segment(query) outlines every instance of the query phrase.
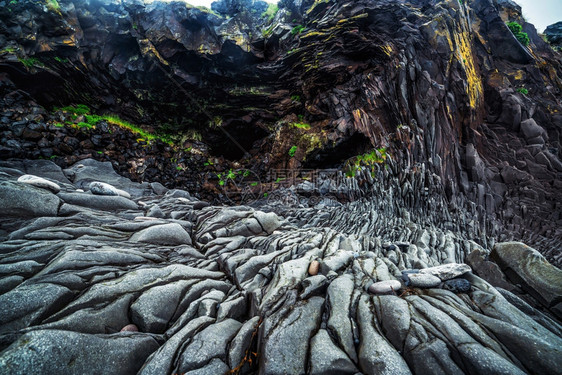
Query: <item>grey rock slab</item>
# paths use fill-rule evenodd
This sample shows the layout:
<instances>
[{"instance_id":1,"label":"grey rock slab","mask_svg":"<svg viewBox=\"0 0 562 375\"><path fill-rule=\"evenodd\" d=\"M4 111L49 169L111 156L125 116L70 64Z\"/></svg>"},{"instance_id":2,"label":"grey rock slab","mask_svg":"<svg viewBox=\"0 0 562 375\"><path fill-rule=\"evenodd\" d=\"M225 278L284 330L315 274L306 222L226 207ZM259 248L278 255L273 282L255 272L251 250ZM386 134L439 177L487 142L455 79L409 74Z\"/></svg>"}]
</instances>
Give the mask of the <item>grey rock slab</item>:
<instances>
[{"instance_id":1,"label":"grey rock slab","mask_svg":"<svg viewBox=\"0 0 562 375\"><path fill-rule=\"evenodd\" d=\"M177 223L168 223L170 224L155 225L142 230L132 235L130 239L131 242L143 242L160 245L181 245L185 244L190 245L192 244L191 237L181 225Z\"/></svg>"},{"instance_id":2,"label":"grey rock slab","mask_svg":"<svg viewBox=\"0 0 562 375\"><path fill-rule=\"evenodd\" d=\"M154 205L154 206L150 208L147 212L146 216L149 217L162 218L166 217L165 213L162 210L158 205Z\"/></svg>"},{"instance_id":3,"label":"grey rock slab","mask_svg":"<svg viewBox=\"0 0 562 375\"><path fill-rule=\"evenodd\" d=\"M16 287L20 284L25 280L24 277L20 276L7 276L0 278L0 295L1 295L8 292Z\"/></svg>"},{"instance_id":4,"label":"grey rock slab","mask_svg":"<svg viewBox=\"0 0 562 375\"><path fill-rule=\"evenodd\" d=\"M130 305L130 314L132 322L136 324L141 332L160 333L164 333L177 310L178 305L186 290L190 287L192 283L186 280L181 280L157 286L156 286L142 293L135 302Z\"/></svg>"},{"instance_id":5,"label":"grey rock slab","mask_svg":"<svg viewBox=\"0 0 562 375\"><path fill-rule=\"evenodd\" d=\"M213 358L208 364L201 368L194 370L192 370L182 374L183 375L208 375L225 374L229 372L229 367L221 360L217 358Z\"/></svg>"},{"instance_id":6,"label":"grey rock slab","mask_svg":"<svg viewBox=\"0 0 562 375\"><path fill-rule=\"evenodd\" d=\"M372 300L377 313L377 317L381 324L386 336L393 346L399 350L404 346L404 342L409 332L411 324L410 310L406 300L397 296L385 295L372 297Z\"/></svg>"},{"instance_id":7,"label":"grey rock slab","mask_svg":"<svg viewBox=\"0 0 562 375\"><path fill-rule=\"evenodd\" d=\"M524 289L548 307L559 301L562 295L562 271L552 265L537 251L522 243L516 242L497 243L489 256L497 262L511 280L513 282L522 284ZM562 311L555 311L559 317L562 317Z\"/></svg>"},{"instance_id":8,"label":"grey rock slab","mask_svg":"<svg viewBox=\"0 0 562 375\"><path fill-rule=\"evenodd\" d=\"M247 305L245 296L240 296L240 297L221 303L220 304L217 311L217 319L218 321L222 320L226 318L241 319L247 312Z\"/></svg>"},{"instance_id":9,"label":"grey rock slab","mask_svg":"<svg viewBox=\"0 0 562 375\"><path fill-rule=\"evenodd\" d=\"M466 273L471 271L471 269L468 265L460 263L449 263L437 266L423 269L420 270L420 273L425 274L430 274L439 277L443 281L444 281L458 277Z\"/></svg>"},{"instance_id":10,"label":"grey rock slab","mask_svg":"<svg viewBox=\"0 0 562 375\"><path fill-rule=\"evenodd\" d=\"M318 295L324 295L329 283L328 279L323 275L314 275L316 276L311 276L303 280L301 284L303 290L301 294L301 299L306 299Z\"/></svg>"},{"instance_id":11,"label":"grey rock slab","mask_svg":"<svg viewBox=\"0 0 562 375\"><path fill-rule=\"evenodd\" d=\"M313 297L307 300L298 302L290 311L287 316L282 319L270 330L268 334L261 338L259 352L261 353L259 371L259 375L284 375L289 374L296 375L305 374L307 370L306 365L310 338L319 327L322 315L322 307L324 303L324 299L320 297ZM273 315L265 320L273 320L280 317Z\"/></svg>"},{"instance_id":12,"label":"grey rock slab","mask_svg":"<svg viewBox=\"0 0 562 375\"><path fill-rule=\"evenodd\" d=\"M163 267L155 268L139 268L127 273L120 277L95 284L67 306L57 315L65 316L85 306L103 303L109 300L113 300L117 297L130 293L137 293L148 289L152 287L180 280L197 279L203 279L203 282L210 282L223 277L224 273L202 270L188 266L177 264L174 264Z\"/></svg>"},{"instance_id":13,"label":"grey rock slab","mask_svg":"<svg viewBox=\"0 0 562 375\"><path fill-rule=\"evenodd\" d=\"M53 162L49 160L23 160L24 169L26 174L34 175L51 180L53 180L63 184L68 184L72 183L65 177L61 168Z\"/></svg>"},{"instance_id":14,"label":"grey rock slab","mask_svg":"<svg viewBox=\"0 0 562 375\"><path fill-rule=\"evenodd\" d=\"M56 330L39 330L26 333L4 351L0 357L0 372L7 374L74 374L78 375L89 374L133 374L137 372L148 356L158 348L158 342L150 336L142 334L118 334L101 336Z\"/></svg>"},{"instance_id":15,"label":"grey rock slab","mask_svg":"<svg viewBox=\"0 0 562 375\"><path fill-rule=\"evenodd\" d=\"M188 322L176 333L170 337L168 339L160 348L149 357L145 364L139 372L139 375L155 375L168 374L172 372L174 359L178 353L178 351L182 344L191 340L195 334L211 324L216 320L208 317L198 317Z\"/></svg>"},{"instance_id":16,"label":"grey rock slab","mask_svg":"<svg viewBox=\"0 0 562 375\"><path fill-rule=\"evenodd\" d=\"M63 286L47 283L21 285L7 293L0 295L0 307L0 333L17 330L28 326L35 323L46 315L51 310L67 303L73 297L73 292L67 288Z\"/></svg>"},{"instance_id":17,"label":"grey rock slab","mask_svg":"<svg viewBox=\"0 0 562 375\"><path fill-rule=\"evenodd\" d=\"M310 257L303 257L303 258L286 261L278 265L276 273L275 274L266 289L260 308L265 308L279 299L284 295L286 290L299 284L302 280L306 278L308 268L310 260Z\"/></svg>"},{"instance_id":18,"label":"grey rock slab","mask_svg":"<svg viewBox=\"0 0 562 375\"><path fill-rule=\"evenodd\" d=\"M57 216L58 211L61 201L57 196L48 191L27 184L8 181L2 181L0 184L0 205L3 217L7 217L11 216L20 217Z\"/></svg>"},{"instance_id":19,"label":"grey rock slab","mask_svg":"<svg viewBox=\"0 0 562 375\"><path fill-rule=\"evenodd\" d=\"M235 368L241 364L247 350L253 342L257 342L257 333L260 317L256 316L245 322L231 343L228 358L228 363L230 368Z\"/></svg>"},{"instance_id":20,"label":"grey rock slab","mask_svg":"<svg viewBox=\"0 0 562 375\"><path fill-rule=\"evenodd\" d=\"M62 193L62 192L56 195L66 203L73 205L106 211L131 210L137 210L138 206L136 203L126 198L119 196L104 196L81 193Z\"/></svg>"},{"instance_id":21,"label":"grey rock slab","mask_svg":"<svg viewBox=\"0 0 562 375\"><path fill-rule=\"evenodd\" d=\"M330 307L329 312L329 317L327 323L327 327L336 338L339 345L353 361L357 361L357 355L355 349L350 312L350 308L351 300L354 289L354 283L352 279L349 275L344 275L337 278L330 283L327 292L328 302Z\"/></svg>"},{"instance_id":22,"label":"grey rock slab","mask_svg":"<svg viewBox=\"0 0 562 375\"><path fill-rule=\"evenodd\" d=\"M110 301L106 304L99 304L92 306L84 307L72 314L59 320L42 324L40 329L54 329L65 330L84 333L98 334L113 333L118 332L130 323L128 315L130 305L134 295L130 294L119 298L114 301Z\"/></svg>"},{"instance_id":23,"label":"grey rock slab","mask_svg":"<svg viewBox=\"0 0 562 375\"><path fill-rule=\"evenodd\" d=\"M335 375L356 374L358 371L356 367L344 351L334 344L328 333L325 329L320 329L317 334L311 339L310 359L310 375Z\"/></svg>"},{"instance_id":24,"label":"grey rock slab","mask_svg":"<svg viewBox=\"0 0 562 375\"><path fill-rule=\"evenodd\" d=\"M280 227L282 223L281 219L273 212L266 213L259 211L254 212L254 216L257 220L263 229L269 234L273 233L276 229Z\"/></svg>"},{"instance_id":25,"label":"grey rock slab","mask_svg":"<svg viewBox=\"0 0 562 375\"><path fill-rule=\"evenodd\" d=\"M359 356L360 371L368 375L375 375L386 374L390 375L411 374L408 366L403 358L379 331L375 326L375 318L371 310L371 303L370 299L367 295L363 295L359 301L357 313L357 319L360 333Z\"/></svg>"},{"instance_id":26,"label":"grey rock slab","mask_svg":"<svg viewBox=\"0 0 562 375\"><path fill-rule=\"evenodd\" d=\"M467 332L461 324L454 319L455 314L447 310L452 309L444 304L439 308L431 304L432 297L423 296L425 297L409 300L409 301L428 323L434 326L438 331L438 335L448 342L454 350L462 359L462 363L467 373L476 373L521 374L525 374L518 367L497 353L479 343Z\"/></svg>"},{"instance_id":27,"label":"grey rock slab","mask_svg":"<svg viewBox=\"0 0 562 375\"><path fill-rule=\"evenodd\" d=\"M327 275L331 271L337 272L348 266L353 261L354 257L354 253L350 251L344 250L337 250L333 255L326 257L321 263L320 268L322 274Z\"/></svg>"},{"instance_id":28,"label":"grey rock slab","mask_svg":"<svg viewBox=\"0 0 562 375\"><path fill-rule=\"evenodd\" d=\"M212 359L217 358L226 361L226 357L229 343L243 325L239 322L232 319L227 319L217 323L212 324L194 336L192 341L181 354L179 360L178 371L182 373L202 367Z\"/></svg>"},{"instance_id":29,"label":"grey rock slab","mask_svg":"<svg viewBox=\"0 0 562 375\"><path fill-rule=\"evenodd\" d=\"M56 194L56 193L60 192L61 189L59 185L46 179L37 176L31 175L22 175L16 180L19 182L24 183L40 188L48 190Z\"/></svg>"}]
</instances>

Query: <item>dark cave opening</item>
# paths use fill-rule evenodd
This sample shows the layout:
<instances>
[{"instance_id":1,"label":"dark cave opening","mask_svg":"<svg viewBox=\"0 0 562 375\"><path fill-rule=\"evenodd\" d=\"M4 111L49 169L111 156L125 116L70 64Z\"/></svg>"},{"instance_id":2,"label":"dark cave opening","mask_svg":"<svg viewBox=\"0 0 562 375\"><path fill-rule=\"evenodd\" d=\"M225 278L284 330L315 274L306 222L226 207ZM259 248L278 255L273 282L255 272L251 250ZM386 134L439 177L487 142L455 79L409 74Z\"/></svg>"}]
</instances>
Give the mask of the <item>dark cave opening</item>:
<instances>
[{"instance_id":1,"label":"dark cave opening","mask_svg":"<svg viewBox=\"0 0 562 375\"><path fill-rule=\"evenodd\" d=\"M214 129L205 140L211 147L210 151L213 156L222 156L227 159L233 161L242 159L252 148L255 142L269 135L264 129L251 123L237 120L230 123L220 128Z\"/></svg>"},{"instance_id":2,"label":"dark cave opening","mask_svg":"<svg viewBox=\"0 0 562 375\"><path fill-rule=\"evenodd\" d=\"M360 133L355 133L354 135L334 146L313 152L304 164L304 168L309 169L326 169L338 167L348 159L357 155L362 154L374 148L373 147L369 138Z\"/></svg>"}]
</instances>

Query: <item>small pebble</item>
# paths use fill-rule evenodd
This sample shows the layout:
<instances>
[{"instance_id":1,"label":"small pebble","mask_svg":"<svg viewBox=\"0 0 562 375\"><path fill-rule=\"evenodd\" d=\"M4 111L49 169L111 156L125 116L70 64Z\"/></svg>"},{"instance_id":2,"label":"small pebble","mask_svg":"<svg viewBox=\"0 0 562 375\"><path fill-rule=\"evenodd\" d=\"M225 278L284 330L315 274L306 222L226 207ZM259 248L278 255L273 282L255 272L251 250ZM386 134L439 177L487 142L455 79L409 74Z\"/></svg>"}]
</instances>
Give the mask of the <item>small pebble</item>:
<instances>
[{"instance_id":1,"label":"small pebble","mask_svg":"<svg viewBox=\"0 0 562 375\"><path fill-rule=\"evenodd\" d=\"M139 331L137 326L134 324L129 324L122 328L120 332L137 332Z\"/></svg>"},{"instance_id":2,"label":"small pebble","mask_svg":"<svg viewBox=\"0 0 562 375\"><path fill-rule=\"evenodd\" d=\"M373 294L387 294L395 292L401 289L402 285L399 281L395 280L386 280L384 281L376 282L370 285L368 289L369 292Z\"/></svg>"},{"instance_id":3,"label":"small pebble","mask_svg":"<svg viewBox=\"0 0 562 375\"><path fill-rule=\"evenodd\" d=\"M308 271L309 275L314 276L318 274L320 264L319 261L315 260L310 263Z\"/></svg>"},{"instance_id":4,"label":"small pebble","mask_svg":"<svg viewBox=\"0 0 562 375\"><path fill-rule=\"evenodd\" d=\"M458 279L453 279L445 281L442 286L443 289L448 290L454 293L466 293L470 291L471 289L471 285L469 281L465 279L460 278Z\"/></svg>"}]
</instances>

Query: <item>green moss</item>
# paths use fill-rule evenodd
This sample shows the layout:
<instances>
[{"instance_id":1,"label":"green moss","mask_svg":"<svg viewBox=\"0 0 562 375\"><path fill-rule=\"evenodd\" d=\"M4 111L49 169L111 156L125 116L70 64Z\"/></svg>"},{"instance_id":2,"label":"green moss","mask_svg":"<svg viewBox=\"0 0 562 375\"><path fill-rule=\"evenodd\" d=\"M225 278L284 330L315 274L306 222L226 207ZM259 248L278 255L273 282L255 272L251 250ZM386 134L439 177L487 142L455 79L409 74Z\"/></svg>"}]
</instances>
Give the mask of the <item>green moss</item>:
<instances>
[{"instance_id":1,"label":"green moss","mask_svg":"<svg viewBox=\"0 0 562 375\"><path fill-rule=\"evenodd\" d=\"M47 9L53 12L59 13L60 15L60 5L57 0L46 0L46 3Z\"/></svg>"},{"instance_id":2,"label":"green moss","mask_svg":"<svg viewBox=\"0 0 562 375\"><path fill-rule=\"evenodd\" d=\"M87 106L83 104L79 104L75 106L69 106L63 107L59 109L58 110L71 113L75 115L85 115L89 113L90 113L90 108ZM54 109L57 110L56 108Z\"/></svg>"},{"instance_id":3,"label":"green moss","mask_svg":"<svg viewBox=\"0 0 562 375\"><path fill-rule=\"evenodd\" d=\"M18 58L18 59L25 67L30 68L40 66L40 67L45 65L37 58L32 57L30 58Z\"/></svg>"},{"instance_id":4,"label":"green moss","mask_svg":"<svg viewBox=\"0 0 562 375\"><path fill-rule=\"evenodd\" d=\"M296 145L294 145L289 149L288 154L291 158L294 157L298 148Z\"/></svg>"},{"instance_id":5,"label":"green moss","mask_svg":"<svg viewBox=\"0 0 562 375\"><path fill-rule=\"evenodd\" d=\"M292 101L299 102L301 101L301 97L298 95L292 95L291 98Z\"/></svg>"},{"instance_id":6,"label":"green moss","mask_svg":"<svg viewBox=\"0 0 562 375\"><path fill-rule=\"evenodd\" d=\"M6 54L4 53L12 54L16 52L16 49L13 47L7 47L5 48L1 50L0 49L0 54Z\"/></svg>"},{"instance_id":7,"label":"green moss","mask_svg":"<svg viewBox=\"0 0 562 375\"><path fill-rule=\"evenodd\" d=\"M291 32L292 35L297 35L301 33L305 28L306 27L302 25L298 25L292 28Z\"/></svg>"},{"instance_id":8,"label":"green moss","mask_svg":"<svg viewBox=\"0 0 562 375\"><path fill-rule=\"evenodd\" d=\"M115 125L128 130L140 136L144 140L150 141L156 139L168 144L173 145L173 142L170 136L165 134L152 134L137 126L119 118L117 115L105 115L101 116L93 114L90 114L91 110L89 107L83 104L79 104L74 106L66 106L56 110L72 113L74 120L79 116L84 116L85 120L86 121L80 122L75 126L82 128L92 128L100 121L105 121L109 124ZM59 122L54 125L58 126Z\"/></svg>"},{"instance_id":9,"label":"green moss","mask_svg":"<svg viewBox=\"0 0 562 375\"><path fill-rule=\"evenodd\" d=\"M262 31L262 36L266 38L267 38L272 35L275 25L273 25L268 28Z\"/></svg>"},{"instance_id":10,"label":"green moss","mask_svg":"<svg viewBox=\"0 0 562 375\"><path fill-rule=\"evenodd\" d=\"M515 22L508 22L507 25L516 38L522 45L527 46L530 44L530 40L527 33L523 32L522 31L522 27L519 23Z\"/></svg>"},{"instance_id":11,"label":"green moss","mask_svg":"<svg viewBox=\"0 0 562 375\"><path fill-rule=\"evenodd\" d=\"M302 122L294 122L289 124L291 125L289 126L296 128L306 130L310 130L311 127L310 124Z\"/></svg>"},{"instance_id":12,"label":"green moss","mask_svg":"<svg viewBox=\"0 0 562 375\"><path fill-rule=\"evenodd\" d=\"M55 55L54 60L60 63L67 63L70 61L66 58L61 58L57 56L56 57Z\"/></svg>"},{"instance_id":13,"label":"green moss","mask_svg":"<svg viewBox=\"0 0 562 375\"><path fill-rule=\"evenodd\" d=\"M376 164L381 164L385 162L387 158L387 149L383 147L372 151L355 157L348 160L345 164L345 172L347 177L354 177L357 172L361 167L365 167L371 169L372 173Z\"/></svg>"},{"instance_id":14,"label":"green moss","mask_svg":"<svg viewBox=\"0 0 562 375\"><path fill-rule=\"evenodd\" d=\"M85 122L80 122L75 125L79 128L88 128L90 129L94 127L93 125Z\"/></svg>"}]
</instances>

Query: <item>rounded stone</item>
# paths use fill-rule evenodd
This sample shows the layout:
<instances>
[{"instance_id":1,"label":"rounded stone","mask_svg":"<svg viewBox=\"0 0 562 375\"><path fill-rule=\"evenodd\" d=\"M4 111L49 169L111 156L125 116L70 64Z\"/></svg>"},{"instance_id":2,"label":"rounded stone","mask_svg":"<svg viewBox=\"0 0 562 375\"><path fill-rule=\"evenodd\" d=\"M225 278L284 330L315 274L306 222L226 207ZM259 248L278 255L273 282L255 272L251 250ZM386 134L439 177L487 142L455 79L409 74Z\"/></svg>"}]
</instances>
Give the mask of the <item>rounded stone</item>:
<instances>
[{"instance_id":1,"label":"rounded stone","mask_svg":"<svg viewBox=\"0 0 562 375\"><path fill-rule=\"evenodd\" d=\"M369 286L368 291L373 294L386 294L398 291L402 286L402 285L399 281L395 280L386 280L384 281L376 282Z\"/></svg>"},{"instance_id":2,"label":"rounded stone","mask_svg":"<svg viewBox=\"0 0 562 375\"><path fill-rule=\"evenodd\" d=\"M442 286L443 289L448 290L454 293L466 293L470 291L471 289L471 285L469 281L465 279L460 278L458 279L453 279L445 281Z\"/></svg>"},{"instance_id":3,"label":"rounded stone","mask_svg":"<svg viewBox=\"0 0 562 375\"><path fill-rule=\"evenodd\" d=\"M412 287L423 288L433 288L439 286L442 280L438 277L430 274L415 273L413 274L408 274L410 284Z\"/></svg>"},{"instance_id":4,"label":"rounded stone","mask_svg":"<svg viewBox=\"0 0 562 375\"><path fill-rule=\"evenodd\" d=\"M97 195L118 196L122 196L126 198L131 198L130 194L127 192L119 189L109 184L103 182L95 181L89 184L89 188L92 194Z\"/></svg>"},{"instance_id":5,"label":"rounded stone","mask_svg":"<svg viewBox=\"0 0 562 375\"><path fill-rule=\"evenodd\" d=\"M319 270L320 264L320 262L316 260L315 260L310 263L308 270L309 275L313 276L317 275Z\"/></svg>"},{"instance_id":6,"label":"rounded stone","mask_svg":"<svg viewBox=\"0 0 562 375\"><path fill-rule=\"evenodd\" d=\"M137 326L134 324L128 324L119 331L122 332L137 332L139 331Z\"/></svg>"}]
</instances>

